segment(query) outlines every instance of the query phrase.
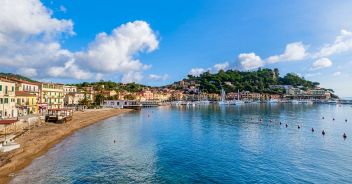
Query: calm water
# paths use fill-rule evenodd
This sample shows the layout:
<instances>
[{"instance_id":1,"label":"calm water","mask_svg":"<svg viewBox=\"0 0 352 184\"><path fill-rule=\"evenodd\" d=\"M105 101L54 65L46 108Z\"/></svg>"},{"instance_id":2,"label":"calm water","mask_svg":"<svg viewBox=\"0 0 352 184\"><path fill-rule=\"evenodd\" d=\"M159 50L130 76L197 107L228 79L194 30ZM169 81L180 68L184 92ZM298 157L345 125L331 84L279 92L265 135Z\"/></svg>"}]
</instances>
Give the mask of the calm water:
<instances>
[{"instance_id":1,"label":"calm water","mask_svg":"<svg viewBox=\"0 0 352 184\"><path fill-rule=\"evenodd\" d=\"M352 183L352 106L320 105L285 105L275 104L271 105L253 104L249 105L222 107L217 106L182 108L163 107L148 109L111 118L86 128L82 129L58 144L47 153L33 161L31 165L15 176L12 183L162 183L291 183ZM341 136L345 131L348 137L345 141ZM321 132L324 128L326 135L322 136ZM263 123L259 123L259 118L263 118ZM310 131L313 126L316 132ZM284 128L287 122L289 128ZM346 117L350 122L345 123ZM298 123L302 129L297 128Z\"/></svg>"}]
</instances>

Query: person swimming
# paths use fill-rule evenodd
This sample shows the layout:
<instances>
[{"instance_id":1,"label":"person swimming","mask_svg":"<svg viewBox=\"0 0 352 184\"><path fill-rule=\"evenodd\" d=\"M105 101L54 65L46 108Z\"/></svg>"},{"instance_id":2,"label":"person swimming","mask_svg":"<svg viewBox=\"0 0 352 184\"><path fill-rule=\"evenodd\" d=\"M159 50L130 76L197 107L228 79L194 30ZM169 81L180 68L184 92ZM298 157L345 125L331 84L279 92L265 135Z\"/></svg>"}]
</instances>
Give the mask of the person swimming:
<instances>
[{"instance_id":1,"label":"person swimming","mask_svg":"<svg viewBox=\"0 0 352 184\"><path fill-rule=\"evenodd\" d=\"M280 121L280 126L282 124Z\"/></svg>"},{"instance_id":2,"label":"person swimming","mask_svg":"<svg viewBox=\"0 0 352 184\"><path fill-rule=\"evenodd\" d=\"M314 132L314 128L312 128L311 131Z\"/></svg>"},{"instance_id":3,"label":"person swimming","mask_svg":"<svg viewBox=\"0 0 352 184\"><path fill-rule=\"evenodd\" d=\"M335 121L335 118L333 118L333 121Z\"/></svg>"},{"instance_id":4,"label":"person swimming","mask_svg":"<svg viewBox=\"0 0 352 184\"><path fill-rule=\"evenodd\" d=\"M288 124L285 125L287 129L288 125Z\"/></svg>"},{"instance_id":5,"label":"person swimming","mask_svg":"<svg viewBox=\"0 0 352 184\"><path fill-rule=\"evenodd\" d=\"M347 119L345 119L345 122L347 122Z\"/></svg>"},{"instance_id":6,"label":"person swimming","mask_svg":"<svg viewBox=\"0 0 352 184\"><path fill-rule=\"evenodd\" d=\"M347 137L347 136L344 132L343 137L345 140Z\"/></svg>"},{"instance_id":7,"label":"person swimming","mask_svg":"<svg viewBox=\"0 0 352 184\"><path fill-rule=\"evenodd\" d=\"M322 119L325 119L323 116Z\"/></svg>"},{"instance_id":8,"label":"person swimming","mask_svg":"<svg viewBox=\"0 0 352 184\"><path fill-rule=\"evenodd\" d=\"M298 126L297 126L299 130L301 128L299 124Z\"/></svg>"},{"instance_id":9,"label":"person swimming","mask_svg":"<svg viewBox=\"0 0 352 184\"><path fill-rule=\"evenodd\" d=\"M325 131L323 129L322 133L323 137L325 135Z\"/></svg>"}]
</instances>

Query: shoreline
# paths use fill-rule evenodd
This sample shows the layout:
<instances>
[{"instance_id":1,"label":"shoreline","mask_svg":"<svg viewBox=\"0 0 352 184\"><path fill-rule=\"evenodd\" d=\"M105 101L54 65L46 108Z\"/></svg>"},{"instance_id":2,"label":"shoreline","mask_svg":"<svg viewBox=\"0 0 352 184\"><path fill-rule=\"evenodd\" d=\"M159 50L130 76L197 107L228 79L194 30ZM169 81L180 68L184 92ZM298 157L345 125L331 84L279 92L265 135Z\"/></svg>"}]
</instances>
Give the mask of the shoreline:
<instances>
[{"instance_id":1,"label":"shoreline","mask_svg":"<svg viewBox=\"0 0 352 184\"><path fill-rule=\"evenodd\" d=\"M20 148L10 152L6 153L0 153L0 183L8 183L11 181L13 172L14 174L28 166L34 159L44 154L51 148L68 136L72 134L76 131L83 128L108 118L133 111L129 109L98 109L96 110L87 110L84 112L75 112L72 120L64 124L60 124L46 123L43 125L30 130L30 132L22 135L15 140L17 143L22 144Z\"/></svg>"}]
</instances>

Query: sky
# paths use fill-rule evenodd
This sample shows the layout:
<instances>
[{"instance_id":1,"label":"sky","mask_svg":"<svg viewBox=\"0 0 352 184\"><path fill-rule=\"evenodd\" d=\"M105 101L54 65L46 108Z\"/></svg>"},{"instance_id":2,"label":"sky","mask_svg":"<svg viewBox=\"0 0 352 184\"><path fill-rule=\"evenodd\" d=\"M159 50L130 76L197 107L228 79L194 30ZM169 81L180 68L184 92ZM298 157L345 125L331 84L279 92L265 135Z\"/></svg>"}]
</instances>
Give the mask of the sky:
<instances>
[{"instance_id":1,"label":"sky","mask_svg":"<svg viewBox=\"0 0 352 184\"><path fill-rule=\"evenodd\" d=\"M334 89L339 96L346 97L352 96L352 50L352 1L344 0L335 1L325 0L250 0L246 1L224 0L213 1L209 0L130 0L126 1L114 0L86 1L82 0L0 0L0 72L9 72L18 73L38 80L68 83L87 81L108 80L119 82L136 82L155 86L168 84L183 79L189 74L198 75L206 71L216 72L221 69L255 70L259 67L279 68L281 75L293 72L310 80L320 82L322 87Z\"/></svg>"}]
</instances>

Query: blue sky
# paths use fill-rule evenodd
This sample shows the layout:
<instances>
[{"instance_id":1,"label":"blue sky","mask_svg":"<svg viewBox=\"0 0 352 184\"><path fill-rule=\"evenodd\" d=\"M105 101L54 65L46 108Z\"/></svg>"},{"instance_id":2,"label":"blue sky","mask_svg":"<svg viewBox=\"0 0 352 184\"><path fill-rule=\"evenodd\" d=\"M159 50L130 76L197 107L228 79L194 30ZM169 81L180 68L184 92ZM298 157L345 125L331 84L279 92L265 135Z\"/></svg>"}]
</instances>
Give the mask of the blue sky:
<instances>
[{"instance_id":1,"label":"blue sky","mask_svg":"<svg viewBox=\"0 0 352 184\"><path fill-rule=\"evenodd\" d=\"M60 27L55 23L51 26L43 27L41 22L38 23L38 32L31 32L26 28L15 26L12 30L18 30L21 34L25 31L26 43L32 43L35 38L35 44L40 42L49 43L54 43L60 46L57 52L65 52L65 57L55 58L48 69L40 64L36 67L19 69L16 65L7 64L6 57L2 62L5 71L22 73L37 79L67 82L92 81L99 79L119 81L136 81L151 85L164 85L183 78L190 72L196 74L208 70L215 72L218 68L247 70L259 67L279 68L282 74L289 72L295 72L310 80L321 82L323 87L332 88L341 96L352 96L352 85L346 81L352 80L350 69L352 65L352 1L336 1L320 0L313 1L299 0L295 1L283 0L256 0L245 1L223 0L212 1L208 0L180 0L174 1L152 0L147 1L139 0L120 1L116 0L87 1L79 0L42 0L13 0L17 1L32 1L50 12L41 12L40 16L49 16L48 25L55 19L59 21ZM102 56L96 56L102 47L108 43L107 39L111 41L116 40L117 48L131 48L121 54L127 57L112 56L107 58ZM113 36L113 30L119 28L118 33L124 33L128 39L143 38L141 42L135 41L126 45L117 36ZM44 54L45 56L27 57L34 62L37 58L50 60L55 56ZM100 68L114 61L115 57L118 61L115 66L108 70ZM104 39L98 39L97 34L106 32ZM97 67L86 67L94 61L98 62ZM5 36L19 38L18 34L11 34ZM68 75L60 75L58 71L65 71ZM126 64L119 70L119 62ZM42 74L41 70L48 70L47 74ZM131 34L135 30L139 30L138 34ZM96 61L100 59L108 61ZM31 20L38 18L34 16Z\"/></svg>"}]
</instances>

